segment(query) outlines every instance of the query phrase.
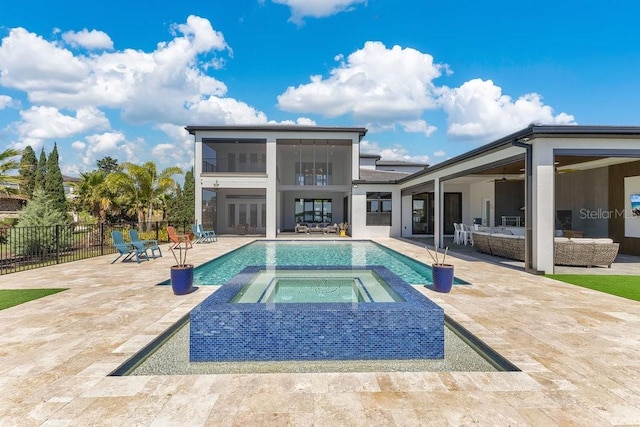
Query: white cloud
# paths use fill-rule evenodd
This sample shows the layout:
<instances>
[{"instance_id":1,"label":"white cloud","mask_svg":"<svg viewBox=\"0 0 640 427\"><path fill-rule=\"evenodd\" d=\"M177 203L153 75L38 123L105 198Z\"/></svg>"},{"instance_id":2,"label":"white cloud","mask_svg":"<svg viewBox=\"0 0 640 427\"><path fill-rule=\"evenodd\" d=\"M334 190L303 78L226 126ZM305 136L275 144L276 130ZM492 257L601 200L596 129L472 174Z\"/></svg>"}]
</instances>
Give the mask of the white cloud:
<instances>
[{"instance_id":1,"label":"white cloud","mask_svg":"<svg viewBox=\"0 0 640 427\"><path fill-rule=\"evenodd\" d=\"M445 157L446 155L445 151L441 150L439 150L433 153L434 158L435 157Z\"/></svg>"},{"instance_id":2,"label":"white cloud","mask_svg":"<svg viewBox=\"0 0 640 427\"><path fill-rule=\"evenodd\" d=\"M498 137L526 127L531 123L550 124L575 124L574 116L564 113L554 115L553 109L549 105L544 105L540 95L533 93L523 95L514 101L510 96L502 94L502 89L490 80L475 79L464 83L460 87L451 89L445 86L441 90L440 104L448 116L448 133L451 137L458 138L487 139Z\"/></svg>"},{"instance_id":3,"label":"white cloud","mask_svg":"<svg viewBox=\"0 0 640 427\"><path fill-rule=\"evenodd\" d=\"M312 76L310 83L294 87L290 87L278 97L279 108L287 111L317 113L329 118L349 114L357 121L370 121L379 125L398 123L407 129L412 128L411 123L418 123L424 110L436 107L433 80L441 75L445 65L434 63L431 55L422 53L414 49L397 46L388 49L380 42L367 42L361 50L356 51L349 55L345 62L342 56L335 57L341 64L332 70L329 77L325 79L320 76ZM429 133L428 126L425 122L418 132Z\"/></svg>"},{"instance_id":4,"label":"white cloud","mask_svg":"<svg viewBox=\"0 0 640 427\"><path fill-rule=\"evenodd\" d=\"M281 4L287 6L291 9L291 16L289 21L299 25L303 24L303 18L308 17L321 18L331 16L346 11L352 10L354 5L362 3L366 3L367 0L271 0L277 4Z\"/></svg>"},{"instance_id":5,"label":"white cloud","mask_svg":"<svg viewBox=\"0 0 640 427\"><path fill-rule=\"evenodd\" d=\"M437 129L437 127L430 125L424 120L414 120L412 121L399 122L405 132L416 133L423 133L427 137L431 136Z\"/></svg>"},{"instance_id":6,"label":"white cloud","mask_svg":"<svg viewBox=\"0 0 640 427\"><path fill-rule=\"evenodd\" d=\"M0 110L1 110L8 107L12 105L13 101L11 97L6 95L0 95Z\"/></svg>"},{"instance_id":7,"label":"white cloud","mask_svg":"<svg viewBox=\"0 0 640 427\"><path fill-rule=\"evenodd\" d=\"M82 167L76 166L76 173L94 169L98 160L108 156L118 159L119 163L130 162L137 162L138 158L138 153L145 151L145 144L143 139L137 139L133 141L128 141L124 134L120 132L107 132L100 134L95 134L87 136L84 141L76 141L72 145L75 149L81 151L80 156L82 163Z\"/></svg>"},{"instance_id":8,"label":"white cloud","mask_svg":"<svg viewBox=\"0 0 640 427\"><path fill-rule=\"evenodd\" d=\"M86 132L93 130L109 129L109 122L104 113L92 107L81 108L76 111L74 116L66 115L62 113L57 109L53 107L41 107L33 107L20 113L22 121L14 125L20 143L17 145L23 148L29 145L38 147L42 145L42 141L70 137L76 134Z\"/></svg>"},{"instance_id":9,"label":"white cloud","mask_svg":"<svg viewBox=\"0 0 640 427\"><path fill-rule=\"evenodd\" d=\"M400 146L381 148L378 143L367 140L363 140L360 144L360 152L364 154L373 154L380 155L382 160L393 160L429 164L430 160L428 155L423 155L411 156L406 149Z\"/></svg>"},{"instance_id":10,"label":"white cloud","mask_svg":"<svg viewBox=\"0 0 640 427\"><path fill-rule=\"evenodd\" d=\"M30 103L69 109L88 107L122 109L123 117L133 122L158 121L184 124L198 106L206 106L208 100L213 97L223 99L217 103L242 104L235 100L223 98L228 90L223 83L207 74L207 69L218 67L223 63L215 54L224 51L232 54L221 33L214 30L208 20L195 16L188 16L186 23L171 27L176 36L168 42L159 42L155 51L147 52L131 49L87 55L73 53L69 50L21 28L13 28L0 44L0 85L26 92ZM235 111L229 110L222 117L223 123L234 123L246 118L246 109L239 108L240 118L233 118ZM261 116L256 111L253 116Z\"/></svg>"},{"instance_id":11,"label":"white cloud","mask_svg":"<svg viewBox=\"0 0 640 427\"><path fill-rule=\"evenodd\" d=\"M79 32L69 31L63 33L61 37L68 44L73 47L82 47L89 50L101 49L112 50L113 48L113 42L107 34L101 31L95 30L90 31L86 28L85 28Z\"/></svg>"}]
</instances>

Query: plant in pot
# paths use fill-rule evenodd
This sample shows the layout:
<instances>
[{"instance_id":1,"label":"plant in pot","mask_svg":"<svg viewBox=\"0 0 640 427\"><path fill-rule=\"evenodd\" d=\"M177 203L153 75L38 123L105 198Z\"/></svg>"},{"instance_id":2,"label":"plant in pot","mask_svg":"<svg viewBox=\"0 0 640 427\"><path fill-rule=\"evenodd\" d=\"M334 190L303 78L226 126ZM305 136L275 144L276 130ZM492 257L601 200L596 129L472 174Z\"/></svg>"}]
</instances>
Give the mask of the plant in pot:
<instances>
[{"instance_id":1,"label":"plant in pot","mask_svg":"<svg viewBox=\"0 0 640 427\"><path fill-rule=\"evenodd\" d=\"M187 251L191 248L187 246L176 245L178 246L170 247L170 249L176 261L176 265L171 266L171 283L172 289L175 295L184 295L193 292L196 288L193 287L193 277L194 265L186 263L187 255Z\"/></svg>"},{"instance_id":2,"label":"plant in pot","mask_svg":"<svg viewBox=\"0 0 640 427\"><path fill-rule=\"evenodd\" d=\"M349 226L350 225L346 222L342 222L338 224L338 226L340 237L346 237L346 232Z\"/></svg>"},{"instance_id":3,"label":"plant in pot","mask_svg":"<svg viewBox=\"0 0 640 427\"><path fill-rule=\"evenodd\" d=\"M435 257L427 247L425 247L434 262L432 265L432 275L433 287L436 292L448 293L452 288L454 277L454 266L450 264L445 263L448 247L445 249L441 263L440 261L437 247L435 250Z\"/></svg>"}]
</instances>

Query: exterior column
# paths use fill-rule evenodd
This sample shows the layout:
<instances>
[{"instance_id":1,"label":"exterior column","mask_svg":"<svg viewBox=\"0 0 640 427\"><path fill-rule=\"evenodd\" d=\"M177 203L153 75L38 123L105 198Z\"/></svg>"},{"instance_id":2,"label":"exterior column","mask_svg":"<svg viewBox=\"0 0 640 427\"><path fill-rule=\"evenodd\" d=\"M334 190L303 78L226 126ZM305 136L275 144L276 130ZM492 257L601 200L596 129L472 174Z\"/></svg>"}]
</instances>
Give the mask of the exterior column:
<instances>
[{"instance_id":1,"label":"exterior column","mask_svg":"<svg viewBox=\"0 0 640 427\"><path fill-rule=\"evenodd\" d=\"M444 248L444 226L443 222L444 212L444 201L439 178L435 178L434 181L434 246L437 248Z\"/></svg>"},{"instance_id":2,"label":"exterior column","mask_svg":"<svg viewBox=\"0 0 640 427\"><path fill-rule=\"evenodd\" d=\"M194 173L195 195L195 207L194 214L196 223L201 224L202 222L202 192L203 188L202 179L202 142L201 137L197 138L197 132L194 138Z\"/></svg>"},{"instance_id":3,"label":"exterior column","mask_svg":"<svg viewBox=\"0 0 640 427\"><path fill-rule=\"evenodd\" d=\"M266 237L270 239L276 239L277 222L277 165L276 161L277 153L277 147L276 138L268 136L266 144L267 183L266 188Z\"/></svg>"},{"instance_id":4,"label":"exterior column","mask_svg":"<svg viewBox=\"0 0 640 427\"><path fill-rule=\"evenodd\" d=\"M553 149L543 144L534 144L532 150L532 215L533 255L532 259L534 269L548 274L554 272L554 245L555 223L555 174Z\"/></svg>"}]
</instances>

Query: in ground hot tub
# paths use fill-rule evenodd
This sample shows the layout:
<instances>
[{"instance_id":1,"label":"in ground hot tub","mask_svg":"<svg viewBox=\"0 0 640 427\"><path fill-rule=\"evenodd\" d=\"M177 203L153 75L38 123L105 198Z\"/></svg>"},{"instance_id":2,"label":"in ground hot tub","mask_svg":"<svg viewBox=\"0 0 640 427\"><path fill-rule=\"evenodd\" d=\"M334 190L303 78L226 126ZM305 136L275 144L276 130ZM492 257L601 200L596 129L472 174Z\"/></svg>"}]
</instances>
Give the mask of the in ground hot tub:
<instances>
[{"instance_id":1,"label":"in ground hot tub","mask_svg":"<svg viewBox=\"0 0 640 427\"><path fill-rule=\"evenodd\" d=\"M332 360L437 359L444 358L444 312L441 308L381 265L350 269L343 267L314 269L309 267L268 269L263 266L249 266L194 309L190 315L190 358L191 362L208 361Z\"/></svg>"}]
</instances>

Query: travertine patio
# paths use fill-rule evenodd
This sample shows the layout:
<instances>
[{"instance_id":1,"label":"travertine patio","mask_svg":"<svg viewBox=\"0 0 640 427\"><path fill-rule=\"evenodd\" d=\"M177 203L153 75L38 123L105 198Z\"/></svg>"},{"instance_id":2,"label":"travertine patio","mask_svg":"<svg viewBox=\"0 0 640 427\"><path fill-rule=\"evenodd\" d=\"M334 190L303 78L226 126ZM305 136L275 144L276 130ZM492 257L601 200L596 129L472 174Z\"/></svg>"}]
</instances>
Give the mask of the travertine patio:
<instances>
[{"instance_id":1,"label":"travertine patio","mask_svg":"<svg viewBox=\"0 0 640 427\"><path fill-rule=\"evenodd\" d=\"M165 257L147 262L110 264L115 255L0 276L0 289L66 287L70 290L0 311L0 425L342 425L586 425L640 425L640 303L588 290L469 258L452 260L458 277L471 282L473 286L456 286L450 294L439 294L420 286L419 290L443 307L444 311L520 368L523 372L422 372L262 374L106 377L109 373L214 291L214 287L203 287L190 295L175 297L168 286L154 286L167 278L173 259L164 245ZM188 258L198 264L249 242L250 238L221 237L219 243L197 245ZM431 259L420 246L396 239L379 239L381 243L429 264Z\"/></svg>"}]
</instances>

